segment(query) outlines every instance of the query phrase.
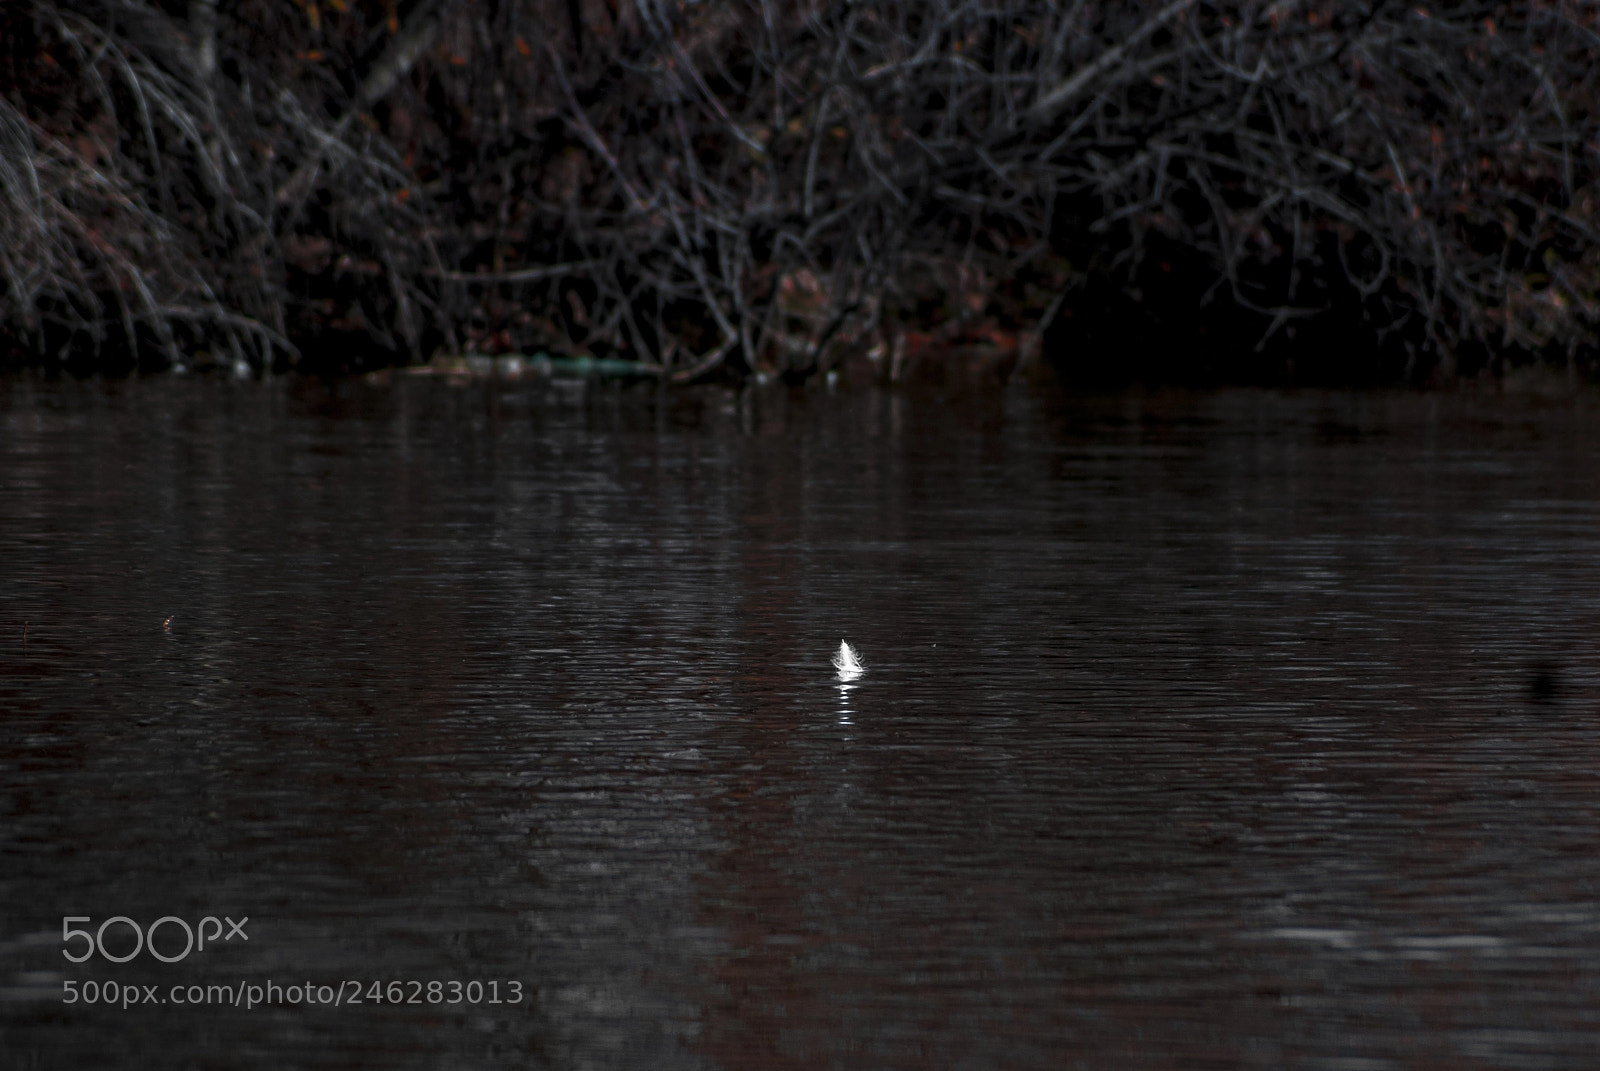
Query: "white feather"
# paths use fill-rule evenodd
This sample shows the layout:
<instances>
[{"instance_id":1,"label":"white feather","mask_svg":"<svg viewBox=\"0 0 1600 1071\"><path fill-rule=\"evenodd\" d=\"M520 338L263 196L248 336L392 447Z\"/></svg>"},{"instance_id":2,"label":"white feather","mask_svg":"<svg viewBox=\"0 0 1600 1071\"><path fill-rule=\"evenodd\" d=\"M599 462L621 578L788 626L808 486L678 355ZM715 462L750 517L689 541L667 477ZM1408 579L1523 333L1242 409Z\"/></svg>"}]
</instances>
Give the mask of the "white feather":
<instances>
[{"instance_id":1,"label":"white feather","mask_svg":"<svg viewBox=\"0 0 1600 1071\"><path fill-rule=\"evenodd\" d=\"M866 667L860 660L858 653L848 642L842 640L839 648L832 658L832 662L837 671L839 679L843 681L849 681L861 676L866 673Z\"/></svg>"}]
</instances>

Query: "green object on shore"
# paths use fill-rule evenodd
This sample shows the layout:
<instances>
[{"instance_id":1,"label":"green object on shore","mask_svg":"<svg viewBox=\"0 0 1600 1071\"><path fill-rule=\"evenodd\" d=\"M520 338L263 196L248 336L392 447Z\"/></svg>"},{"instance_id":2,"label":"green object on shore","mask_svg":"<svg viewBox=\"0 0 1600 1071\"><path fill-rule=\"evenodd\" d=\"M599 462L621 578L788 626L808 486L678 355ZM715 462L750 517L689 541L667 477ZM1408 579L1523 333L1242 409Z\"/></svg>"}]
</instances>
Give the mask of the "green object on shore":
<instances>
[{"instance_id":1,"label":"green object on shore","mask_svg":"<svg viewBox=\"0 0 1600 1071\"><path fill-rule=\"evenodd\" d=\"M409 374L515 379L525 377L587 378L591 376L606 378L654 378L662 374L660 366L648 362L587 356L553 357L543 350L529 356L515 354L490 357L486 355L470 354L436 359L429 363L408 369Z\"/></svg>"},{"instance_id":2,"label":"green object on shore","mask_svg":"<svg viewBox=\"0 0 1600 1071\"><path fill-rule=\"evenodd\" d=\"M604 377L653 377L660 374L659 367L645 362L612 358L597 358L588 356L568 357L551 357L541 352L528 360L532 370L546 369L553 375L568 377L586 377L592 375Z\"/></svg>"}]
</instances>

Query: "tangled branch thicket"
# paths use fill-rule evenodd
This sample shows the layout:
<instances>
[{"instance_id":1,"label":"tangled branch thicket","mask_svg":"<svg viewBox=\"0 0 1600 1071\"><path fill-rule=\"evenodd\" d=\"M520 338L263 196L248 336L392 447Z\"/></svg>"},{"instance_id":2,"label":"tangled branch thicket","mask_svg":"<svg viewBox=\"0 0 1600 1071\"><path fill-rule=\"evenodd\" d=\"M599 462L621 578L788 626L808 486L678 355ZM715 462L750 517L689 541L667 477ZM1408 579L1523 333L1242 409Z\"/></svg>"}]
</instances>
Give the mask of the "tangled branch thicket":
<instances>
[{"instance_id":1,"label":"tangled branch thicket","mask_svg":"<svg viewBox=\"0 0 1600 1071\"><path fill-rule=\"evenodd\" d=\"M1285 346L1305 322L1333 325L1413 377L1522 354L1586 361L1594 352L1600 261L1596 188L1600 5L1575 0L1430 8L1381 0L1256 2L1021 0L20 0L0 13L0 331L14 354L105 367L211 358L260 366L363 367L453 352L509 353L543 349L636 359L677 380L765 368L801 379L854 351L979 338L1025 350L1045 321L1139 305L1227 346Z\"/></svg>"}]
</instances>

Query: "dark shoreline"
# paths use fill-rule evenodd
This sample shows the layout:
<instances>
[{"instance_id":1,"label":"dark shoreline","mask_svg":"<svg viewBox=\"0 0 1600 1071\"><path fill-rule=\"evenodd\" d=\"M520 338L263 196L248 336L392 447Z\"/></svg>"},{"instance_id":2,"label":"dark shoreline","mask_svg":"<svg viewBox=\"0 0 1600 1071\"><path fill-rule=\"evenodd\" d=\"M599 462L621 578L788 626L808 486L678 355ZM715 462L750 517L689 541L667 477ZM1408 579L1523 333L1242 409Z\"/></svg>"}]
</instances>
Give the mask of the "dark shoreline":
<instances>
[{"instance_id":1,"label":"dark shoreline","mask_svg":"<svg viewBox=\"0 0 1600 1071\"><path fill-rule=\"evenodd\" d=\"M0 17L0 364L113 374L195 363L346 375L458 356L627 362L672 382L817 379L867 355L893 366L952 348L1000 365L1057 353L1067 381L1097 390L1139 382L1437 386L1541 363L1589 380L1600 370L1600 38L1579 9L1324 2L1265 11L1240 3L950 5L941 15L918 3L639 6L630 0L242 2L24 0Z\"/></svg>"}]
</instances>

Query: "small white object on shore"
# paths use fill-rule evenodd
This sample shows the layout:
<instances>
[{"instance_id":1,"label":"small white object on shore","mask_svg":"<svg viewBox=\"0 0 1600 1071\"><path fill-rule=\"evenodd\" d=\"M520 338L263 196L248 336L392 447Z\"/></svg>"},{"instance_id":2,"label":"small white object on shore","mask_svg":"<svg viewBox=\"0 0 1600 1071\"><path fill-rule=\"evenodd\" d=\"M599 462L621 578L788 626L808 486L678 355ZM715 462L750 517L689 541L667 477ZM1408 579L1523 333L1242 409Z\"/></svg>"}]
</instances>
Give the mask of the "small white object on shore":
<instances>
[{"instance_id":1,"label":"small white object on shore","mask_svg":"<svg viewBox=\"0 0 1600 1071\"><path fill-rule=\"evenodd\" d=\"M834 666L841 681L851 681L865 674L867 669L861 661L857 652L847 641L842 640L839 649L833 656L832 661Z\"/></svg>"}]
</instances>

